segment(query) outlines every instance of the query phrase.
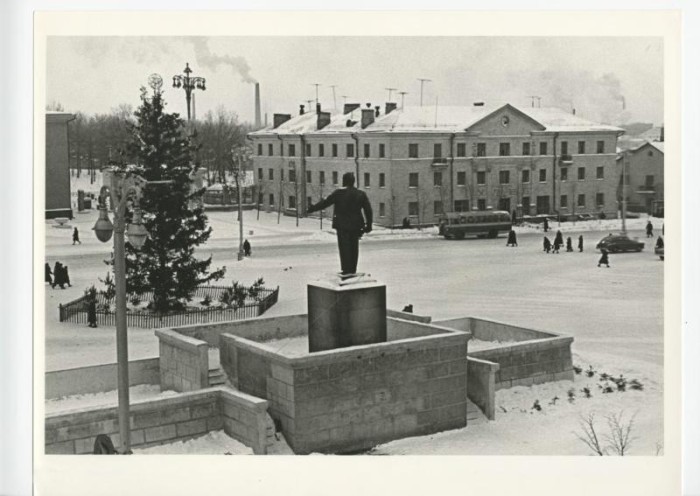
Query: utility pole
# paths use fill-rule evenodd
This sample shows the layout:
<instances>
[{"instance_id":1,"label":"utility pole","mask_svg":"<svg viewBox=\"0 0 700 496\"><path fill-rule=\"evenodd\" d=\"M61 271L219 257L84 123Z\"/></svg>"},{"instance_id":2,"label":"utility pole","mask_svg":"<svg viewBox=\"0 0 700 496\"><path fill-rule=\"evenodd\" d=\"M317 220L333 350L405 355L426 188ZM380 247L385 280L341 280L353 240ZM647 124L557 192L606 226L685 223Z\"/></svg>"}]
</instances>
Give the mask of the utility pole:
<instances>
[{"instance_id":1,"label":"utility pole","mask_svg":"<svg viewBox=\"0 0 700 496\"><path fill-rule=\"evenodd\" d=\"M421 84L420 93L420 105L422 108L423 104L423 93L424 83L427 82L431 82L431 80L429 79L422 78L418 78Z\"/></svg>"},{"instance_id":2,"label":"utility pole","mask_svg":"<svg viewBox=\"0 0 700 496\"><path fill-rule=\"evenodd\" d=\"M388 102L391 102L392 92L396 90L396 88L384 88L389 91L388 96Z\"/></svg>"},{"instance_id":3,"label":"utility pole","mask_svg":"<svg viewBox=\"0 0 700 496\"><path fill-rule=\"evenodd\" d=\"M315 86L315 97L316 109L318 106L319 101L318 96L318 89L320 85L320 83L312 83L313 86Z\"/></svg>"},{"instance_id":4,"label":"utility pole","mask_svg":"<svg viewBox=\"0 0 700 496\"><path fill-rule=\"evenodd\" d=\"M401 107L403 110L404 106L404 99L406 94L408 94L408 92L403 91L398 93L402 94L401 95Z\"/></svg>"},{"instance_id":5,"label":"utility pole","mask_svg":"<svg viewBox=\"0 0 700 496\"><path fill-rule=\"evenodd\" d=\"M344 105L348 102L347 101L348 96L346 95L341 95L341 96L343 99L343 103Z\"/></svg>"}]
</instances>

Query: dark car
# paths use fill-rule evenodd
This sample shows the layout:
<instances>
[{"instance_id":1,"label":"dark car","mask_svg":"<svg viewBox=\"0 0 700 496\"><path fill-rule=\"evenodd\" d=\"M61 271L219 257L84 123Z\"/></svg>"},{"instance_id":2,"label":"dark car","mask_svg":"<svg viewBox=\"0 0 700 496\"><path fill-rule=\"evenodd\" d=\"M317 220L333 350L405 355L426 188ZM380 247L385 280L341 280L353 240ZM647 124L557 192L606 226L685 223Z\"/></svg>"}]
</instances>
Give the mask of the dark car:
<instances>
[{"instance_id":1,"label":"dark car","mask_svg":"<svg viewBox=\"0 0 700 496\"><path fill-rule=\"evenodd\" d=\"M643 250L644 246L644 243L635 239L631 239L625 234L612 235L611 234L600 241L596 246L597 249L605 249L611 253L631 251L639 252Z\"/></svg>"}]
</instances>

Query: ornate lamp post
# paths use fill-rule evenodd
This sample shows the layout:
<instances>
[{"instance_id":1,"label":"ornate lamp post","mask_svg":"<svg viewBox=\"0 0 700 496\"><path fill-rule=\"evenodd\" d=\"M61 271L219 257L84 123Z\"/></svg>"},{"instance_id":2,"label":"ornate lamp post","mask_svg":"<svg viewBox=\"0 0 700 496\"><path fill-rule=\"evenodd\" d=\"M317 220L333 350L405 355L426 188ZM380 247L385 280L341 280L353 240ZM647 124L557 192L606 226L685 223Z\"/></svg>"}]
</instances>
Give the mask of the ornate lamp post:
<instances>
[{"instance_id":1,"label":"ornate lamp post","mask_svg":"<svg viewBox=\"0 0 700 496\"><path fill-rule=\"evenodd\" d=\"M173 76L173 88L183 88L186 94L187 110L187 114L188 122L191 118L191 105L192 91L196 89L206 90L206 80L202 77L191 77L192 70L189 68L189 64L187 62L184 71L184 75L177 75Z\"/></svg>"},{"instance_id":2,"label":"ornate lamp post","mask_svg":"<svg viewBox=\"0 0 700 496\"><path fill-rule=\"evenodd\" d=\"M243 227L242 204L242 196L240 176L241 172L242 159L241 152L234 149L232 152L232 170L234 177L237 193L238 212L239 230L239 248L237 256L238 261L243 260L245 253L243 247Z\"/></svg>"}]
</instances>

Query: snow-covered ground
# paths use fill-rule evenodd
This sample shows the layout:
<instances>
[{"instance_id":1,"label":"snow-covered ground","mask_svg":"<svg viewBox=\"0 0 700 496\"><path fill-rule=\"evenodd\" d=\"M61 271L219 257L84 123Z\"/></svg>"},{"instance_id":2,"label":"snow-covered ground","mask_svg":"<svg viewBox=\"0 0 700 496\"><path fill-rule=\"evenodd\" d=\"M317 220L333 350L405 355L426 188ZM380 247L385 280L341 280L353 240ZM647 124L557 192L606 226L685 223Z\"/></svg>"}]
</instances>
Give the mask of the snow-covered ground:
<instances>
[{"instance_id":1,"label":"snow-covered ground","mask_svg":"<svg viewBox=\"0 0 700 496\"><path fill-rule=\"evenodd\" d=\"M217 431L212 431L202 436L188 440L171 443L145 448L136 448L132 451L137 455L142 454L175 455L181 454L202 455L253 455L252 449L230 437L221 430Z\"/></svg>"}]
</instances>

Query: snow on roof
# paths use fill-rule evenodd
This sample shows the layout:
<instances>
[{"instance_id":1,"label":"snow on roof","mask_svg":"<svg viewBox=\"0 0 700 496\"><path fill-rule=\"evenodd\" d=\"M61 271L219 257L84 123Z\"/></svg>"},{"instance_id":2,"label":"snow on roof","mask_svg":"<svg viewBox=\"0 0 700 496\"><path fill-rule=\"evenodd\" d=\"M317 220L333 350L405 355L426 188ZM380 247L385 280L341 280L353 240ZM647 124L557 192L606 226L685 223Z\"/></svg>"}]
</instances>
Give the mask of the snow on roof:
<instances>
[{"instance_id":1,"label":"snow on roof","mask_svg":"<svg viewBox=\"0 0 700 496\"><path fill-rule=\"evenodd\" d=\"M653 141L649 143L649 144L658 150L662 153L664 153L664 142L658 141Z\"/></svg>"},{"instance_id":2,"label":"snow on roof","mask_svg":"<svg viewBox=\"0 0 700 496\"><path fill-rule=\"evenodd\" d=\"M467 130L479 121L507 105L489 106L434 106L408 106L376 117L374 122L364 129L361 128L361 118L362 108L357 108L347 114L337 113L332 114L330 124L320 130L316 130L316 114L312 112L296 116L276 128L269 127L249 134L253 136L267 135L316 133L320 134L358 132L368 133L405 132L461 132ZM541 124L548 132L624 132L622 128L592 122L557 108L531 108L521 109L512 107Z\"/></svg>"}]
</instances>

